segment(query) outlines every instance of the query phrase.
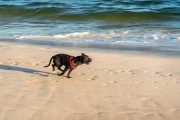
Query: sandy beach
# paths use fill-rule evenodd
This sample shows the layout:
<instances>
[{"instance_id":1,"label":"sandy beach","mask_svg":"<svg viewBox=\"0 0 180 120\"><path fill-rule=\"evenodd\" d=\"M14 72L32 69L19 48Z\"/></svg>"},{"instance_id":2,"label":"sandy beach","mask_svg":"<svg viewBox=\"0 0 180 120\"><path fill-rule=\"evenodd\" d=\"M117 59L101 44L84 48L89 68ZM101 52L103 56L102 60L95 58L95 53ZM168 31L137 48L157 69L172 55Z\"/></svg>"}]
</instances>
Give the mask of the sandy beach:
<instances>
[{"instance_id":1,"label":"sandy beach","mask_svg":"<svg viewBox=\"0 0 180 120\"><path fill-rule=\"evenodd\" d=\"M180 57L144 55L116 52L99 51L93 50L63 48L46 46L37 46L12 43L4 43L0 42L0 53L1 57L0 62L0 120L179 120L180 116ZM70 80L64 76L56 76L60 71L56 70L55 72L52 71L52 67L44 68L43 66L48 64L50 57L59 53L64 53L76 56L80 55L82 53L89 55L93 61L90 65L82 65L72 72Z\"/></svg>"}]
</instances>

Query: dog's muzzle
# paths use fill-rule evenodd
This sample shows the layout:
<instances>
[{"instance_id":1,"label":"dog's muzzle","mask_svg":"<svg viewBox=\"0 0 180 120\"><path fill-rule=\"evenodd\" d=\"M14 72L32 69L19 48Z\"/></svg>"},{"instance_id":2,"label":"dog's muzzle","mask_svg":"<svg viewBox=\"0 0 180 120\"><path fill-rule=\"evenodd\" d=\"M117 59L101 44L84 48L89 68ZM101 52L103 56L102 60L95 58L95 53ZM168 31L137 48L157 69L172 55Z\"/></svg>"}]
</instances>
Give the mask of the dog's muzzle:
<instances>
[{"instance_id":1,"label":"dog's muzzle","mask_svg":"<svg viewBox=\"0 0 180 120\"><path fill-rule=\"evenodd\" d=\"M92 59L90 58L86 61L88 62L85 62L86 65L90 64L92 61Z\"/></svg>"}]
</instances>

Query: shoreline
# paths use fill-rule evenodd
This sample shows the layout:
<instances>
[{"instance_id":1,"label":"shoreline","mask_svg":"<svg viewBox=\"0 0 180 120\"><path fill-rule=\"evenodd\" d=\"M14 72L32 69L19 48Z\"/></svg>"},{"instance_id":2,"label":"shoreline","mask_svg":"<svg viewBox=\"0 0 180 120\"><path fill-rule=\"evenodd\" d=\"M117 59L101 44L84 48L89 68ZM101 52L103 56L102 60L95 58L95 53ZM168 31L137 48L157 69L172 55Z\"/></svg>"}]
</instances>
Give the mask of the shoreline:
<instances>
[{"instance_id":1,"label":"shoreline","mask_svg":"<svg viewBox=\"0 0 180 120\"><path fill-rule=\"evenodd\" d=\"M167 119L172 120L179 120L180 116L180 95L179 97L180 89L179 87L180 83L180 57L176 56L161 56L118 52L90 50L71 48L66 48L47 46L40 46L34 45L4 42L0 42L0 55L1 53L0 65L0 120L10 120L14 119L33 120L50 120L101 120L125 120L129 119L138 120L163 120ZM72 72L70 80L64 76L61 77L57 76L57 70L53 73L52 67L44 68L43 66L48 64L50 58L54 55L61 53L69 54L75 56L85 53L92 58L92 63L89 65L82 65Z\"/></svg>"},{"instance_id":2,"label":"shoreline","mask_svg":"<svg viewBox=\"0 0 180 120\"><path fill-rule=\"evenodd\" d=\"M0 43L7 43L12 44L10 43L18 44L39 46L51 47L60 48L71 49L84 50L95 51L104 52L102 51L106 52L119 53L121 54L122 53L142 55L158 56L165 56L169 57L167 56L174 57L180 57L180 54L177 54L177 52L169 53L167 53L163 51L155 51L157 52L148 51L144 52L142 49L141 51L137 49L138 50L122 50L104 49L100 48L102 49L87 47L88 48L83 47L67 46L59 45L61 44L55 45L53 47L53 45L34 43L22 41L13 41L11 40L16 40L14 39L10 40L12 41L8 41L4 40L1 40ZM169 52L171 51L166 51Z\"/></svg>"}]
</instances>

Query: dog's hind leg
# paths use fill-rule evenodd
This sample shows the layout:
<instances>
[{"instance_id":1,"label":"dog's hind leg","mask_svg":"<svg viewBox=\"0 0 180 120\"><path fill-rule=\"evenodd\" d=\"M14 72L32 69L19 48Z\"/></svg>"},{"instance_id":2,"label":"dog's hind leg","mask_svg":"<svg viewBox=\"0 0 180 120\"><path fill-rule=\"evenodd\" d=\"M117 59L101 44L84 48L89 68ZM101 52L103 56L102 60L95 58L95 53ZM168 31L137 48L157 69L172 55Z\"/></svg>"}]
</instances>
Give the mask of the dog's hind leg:
<instances>
[{"instance_id":1,"label":"dog's hind leg","mask_svg":"<svg viewBox=\"0 0 180 120\"><path fill-rule=\"evenodd\" d=\"M53 71L55 71L55 66L56 65L52 64Z\"/></svg>"},{"instance_id":2,"label":"dog's hind leg","mask_svg":"<svg viewBox=\"0 0 180 120\"><path fill-rule=\"evenodd\" d=\"M67 72L66 71L70 68L66 67L65 67L61 74L57 74L60 76L65 75L63 74Z\"/></svg>"},{"instance_id":3,"label":"dog's hind leg","mask_svg":"<svg viewBox=\"0 0 180 120\"><path fill-rule=\"evenodd\" d=\"M57 68L61 71L64 71L61 69L62 65L61 65Z\"/></svg>"}]
</instances>

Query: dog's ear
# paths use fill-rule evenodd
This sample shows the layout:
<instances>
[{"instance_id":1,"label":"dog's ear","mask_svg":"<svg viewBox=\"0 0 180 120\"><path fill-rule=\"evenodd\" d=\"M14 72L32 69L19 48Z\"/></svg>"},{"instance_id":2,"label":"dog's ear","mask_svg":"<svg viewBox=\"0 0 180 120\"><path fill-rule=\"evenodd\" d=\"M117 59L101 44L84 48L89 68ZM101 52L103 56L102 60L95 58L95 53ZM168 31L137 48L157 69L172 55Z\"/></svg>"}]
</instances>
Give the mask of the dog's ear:
<instances>
[{"instance_id":1,"label":"dog's ear","mask_svg":"<svg viewBox=\"0 0 180 120\"><path fill-rule=\"evenodd\" d=\"M82 53L81 52L82 56L86 55L83 53Z\"/></svg>"}]
</instances>

